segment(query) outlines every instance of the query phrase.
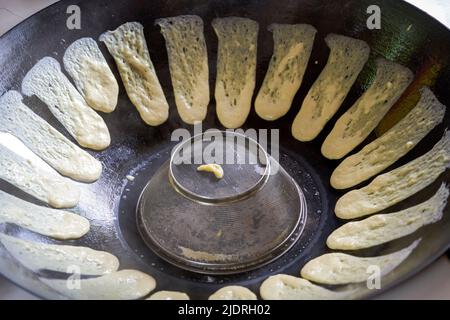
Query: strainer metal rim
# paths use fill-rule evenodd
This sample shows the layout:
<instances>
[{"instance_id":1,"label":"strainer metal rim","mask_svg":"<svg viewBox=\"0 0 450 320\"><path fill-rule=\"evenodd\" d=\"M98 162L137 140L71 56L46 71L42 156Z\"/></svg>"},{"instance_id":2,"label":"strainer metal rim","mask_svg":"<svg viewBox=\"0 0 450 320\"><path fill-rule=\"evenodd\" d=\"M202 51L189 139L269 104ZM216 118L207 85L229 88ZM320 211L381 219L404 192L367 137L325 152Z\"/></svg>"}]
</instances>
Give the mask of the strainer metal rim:
<instances>
[{"instance_id":1,"label":"strainer metal rim","mask_svg":"<svg viewBox=\"0 0 450 320\"><path fill-rule=\"evenodd\" d=\"M243 137L256 144L258 151L261 150L264 156L266 162L265 169L260 178L253 186L237 195L215 198L206 196L196 195L182 185L175 177L172 167L174 157L178 150L187 143L189 143L199 137L203 136L208 132L204 132L197 134L175 146L169 160L169 181L177 192L187 198L203 204L210 205L228 203L239 201L249 197L250 196L261 189L269 179L271 167L270 165L271 161L271 157L263 147L254 139L246 135L237 132L225 130L216 130L216 132L223 134L232 134Z\"/></svg>"},{"instance_id":2,"label":"strainer metal rim","mask_svg":"<svg viewBox=\"0 0 450 320\"><path fill-rule=\"evenodd\" d=\"M182 261L179 256L171 252L163 247L158 245L158 241L151 236L151 232L143 232L147 229L140 212L143 201L142 200L146 189L151 182L151 178L147 183L140 194L136 208L136 220L139 233L146 244L158 256L162 259L175 266L188 271L208 275L231 275L253 270L257 267L259 268L267 265L278 259L287 253L297 243L301 236L305 227L308 215L308 208L305 196L301 188L291 176L290 178L298 191L300 204L301 202L299 217L289 234L285 236L285 239L273 248L266 254L261 256L256 259L245 264L245 266L241 263L233 263L225 264L204 262L186 259ZM285 247L281 253L275 253L283 247ZM161 165L162 170L165 164Z\"/></svg>"}]
</instances>

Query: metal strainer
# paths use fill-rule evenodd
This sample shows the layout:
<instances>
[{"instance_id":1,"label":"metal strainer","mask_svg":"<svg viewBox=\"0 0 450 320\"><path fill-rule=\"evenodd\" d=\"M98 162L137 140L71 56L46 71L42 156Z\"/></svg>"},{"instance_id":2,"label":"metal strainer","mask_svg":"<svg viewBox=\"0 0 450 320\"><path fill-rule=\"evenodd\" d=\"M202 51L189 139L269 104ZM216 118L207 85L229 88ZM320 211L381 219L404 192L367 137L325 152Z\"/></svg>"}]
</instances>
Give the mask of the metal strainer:
<instances>
[{"instance_id":1,"label":"metal strainer","mask_svg":"<svg viewBox=\"0 0 450 320\"><path fill-rule=\"evenodd\" d=\"M235 132L214 131L195 136L178 145L174 150L170 160L161 166L143 190L138 205L138 221L139 229L146 243L161 257L171 263L187 270L212 274L223 274L240 272L258 267L275 259L287 251L296 241L300 235L306 219L306 203L302 192L298 185L278 163L255 140ZM197 171L198 165L212 162L223 165L224 177L220 180L210 173Z\"/></svg>"}]
</instances>

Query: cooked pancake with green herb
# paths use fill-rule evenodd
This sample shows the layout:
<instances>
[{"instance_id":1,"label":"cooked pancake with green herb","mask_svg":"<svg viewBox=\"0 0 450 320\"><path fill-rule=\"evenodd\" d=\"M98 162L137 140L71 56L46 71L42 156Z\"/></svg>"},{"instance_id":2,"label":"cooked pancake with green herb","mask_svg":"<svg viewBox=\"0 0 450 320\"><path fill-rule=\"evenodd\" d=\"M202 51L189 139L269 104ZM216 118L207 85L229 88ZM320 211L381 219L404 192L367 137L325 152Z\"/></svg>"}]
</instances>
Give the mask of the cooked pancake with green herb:
<instances>
[{"instance_id":1,"label":"cooked pancake with green herb","mask_svg":"<svg viewBox=\"0 0 450 320\"><path fill-rule=\"evenodd\" d=\"M321 149L322 153L326 158L333 159L339 159L343 157L351 151L368 137L388 111L397 101L412 81L414 76L412 72L407 68L393 62L381 58L377 60L377 70L375 78L368 90L361 96L351 108L338 119L330 133L325 140Z\"/></svg>"},{"instance_id":2,"label":"cooked pancake with green herb","mask_svg":"<svg viewBox=\"0 0 450 320\"><path fill-rule=\"evenodd\" d=\"M191 15L181 16L159 19L155 23L161 27L161 32L165 39L168 54L170 71L178 113L183 121L189 124L193 124L197 122L203 121L206 115L210 97L209 86L209 75L207 49L203 29L203 21L199 16Z\"/></svg>"},{"instance_id":3,"label":"cooked pancake with green herb","mask_svg":"<svg viewBox=\"0 0 450 320\"><path fill-rule=\"evenodd\" d=\"M169 107L149 54L142 24L135 22L130 22L122 25L113 31L109 31L101 35L99 40L104 42L110 53L113 57L116 63L125 88L129 98L138 111L143 121L147 124L153 126L157 126L163 123L167 120L169 112Z\"/></svg>"},{"instance_id":4,"label":"cooked pancake with green herb","mask_svg":"<svg viewBox=\"0 0 450 320\"><path fill-rule=\"evenodd\" d=\"M340 35L330 34L324 39L330 50L328 61L321 73L310 89L302 104L301 108L294 121L292 127L292 134L297 140L304 141L311 141L321 132L326 123L330 120L340 107L369 57L370 48L364 41Z\"/></svg>"},{"instance_id":5,"label":"cooked pancake with green herb","mask_svg":"<svg viewBox=\"0 0 450 320\"><path fill-rule=\"evenodd\" d=\"M273 54L268 69L261 87L255 101L255 111L261 118L270 121L275 120L285 115L289 110L295 95L301 85L303 78L311 53L314 41L315 35L317 31L313 26L304 24L271 24L268 29L273 33L274 45Z\"/></svg>"},{"instance_id":6,"label":"cooked pancake with green herb","mask_svg":"<svg viewBox=\"0 0 450 320\"><path fill-rule=\"evenodd\" d=\"M446 132L439 142L427 153L404 165L389 172L378 176L368 185L360 189L350 191L341 197L336 203L335 212L338 217L344 219L351 219L360 217L380 211L389 207L409 197L418 192L432 183L450 166L450 132Z\"/></svg>"},{"instance_id":7,"label":"cooked pancake with green herb","mask_svg":"<svg viewBox=\"0 0 450 320\"><path fill-rule=\"evenodd\" d=\"M226 18L217 18L213 20L212 25L218 39L217 68L217 74L215 86L215 90L216 110L218 118L222 125L227 128L239 128L244 124L250 111L252 98L255 85L256 69L257 37L259 28L258 23L250 19L235 17L230 17Z\"/></svg>"},{"instance_id":8,"label":"cooked pancake with green herb","mask_svg":"<svg viewBox=\"0 0 450 320\"><path fill-rule=\"evenodd\" d=\"M334 171L330 180L332 186L337 189L343 189L352 187L366 180L384 170L407 153L413 148L435 127L442 122L445 112L445 106L439 102L431 91L426 87L421 90L422 96L416 106L401 120L383 135L367 145L359 152L344 159L341 163Z\"/></svg>"},{"instance_id":9,"label":"cooked pancake with green herb","mask_svg":"<svg viewBox=\"0 0 450 320\"><path fill-rule=\"evenodd\" d=\"M349 222L345 224L331 233L327 240L327 244L329 248L337 250L357 250L375 246L403 237L412 233L424 226L437 222L442 218L444 209L447 203L449 192L448 188L443 184L435 195L428 200L420 204L407 209L392 213L375 215L360 221Z\"/></svg>"}]
</instances>

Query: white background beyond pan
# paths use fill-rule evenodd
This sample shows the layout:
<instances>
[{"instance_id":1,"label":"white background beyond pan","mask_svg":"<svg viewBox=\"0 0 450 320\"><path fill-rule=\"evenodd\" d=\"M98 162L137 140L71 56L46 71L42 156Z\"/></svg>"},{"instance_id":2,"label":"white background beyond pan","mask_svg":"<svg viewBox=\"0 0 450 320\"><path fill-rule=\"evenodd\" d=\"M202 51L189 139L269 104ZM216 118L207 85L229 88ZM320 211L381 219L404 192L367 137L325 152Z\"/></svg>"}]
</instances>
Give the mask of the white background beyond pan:
<instances>
[{"instance_id":1,"label":"white background beyond pan","mask_svg":"<svg viewBox=\"0 0 450 320\"><path fill-rule=\"evenodd\" d=\"M379 296L382 299L450 299L450 260L446 257L441 257L440 259L411 279L386 293ZM43 8L57 1L58 0L0 0L0 36L5 32L24 19ZM447 0L406 0L427 12L446 25L450 28L450 6ZM0 300L11 299L37 299L36 297L19 288L7 280L0 276Z\"/></svg>"}]
</instances>

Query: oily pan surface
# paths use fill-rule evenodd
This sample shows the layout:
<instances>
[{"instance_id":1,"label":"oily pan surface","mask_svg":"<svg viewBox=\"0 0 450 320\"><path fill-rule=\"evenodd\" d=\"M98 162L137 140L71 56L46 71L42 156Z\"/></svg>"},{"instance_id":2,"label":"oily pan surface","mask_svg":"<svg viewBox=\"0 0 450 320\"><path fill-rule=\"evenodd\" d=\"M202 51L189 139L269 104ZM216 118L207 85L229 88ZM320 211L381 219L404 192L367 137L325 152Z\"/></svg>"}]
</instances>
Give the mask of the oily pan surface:
<instances>
[{"instance_id":1,"label":"oily pan surface","mask_svg":"<svg viewBox=\"0 0 450 320\"><path fill-rule=\"evenodd\" d=\"M224 285L238 284L246 286L256 293L262 280L272 274L286 273L298 276L301 266L309 260L327 251L324 239L341 223L335 216L333 210L336 199L343 194L329 187L329 176L339 162L326 160L320 153L320 146L335 121L358 97L370 83L375 71L374 59L380 55L408 67L415 73L416 81L412 86L429 85L442 103L450 106L450 70L448 58L450 54L450 32L437 22L408 4L390 1L311 0L263 1L138 1L61 1L28 19L0 39L0 94L12 89L19 90L24 75L43 56L52 56L60 62L67 46L81 37L91 37L95 39L106 30L111 30L128 21L137 21L143 24L149 51L170 106L169 120L158 128L145 125L128 99L120 80L120 92L117 110L110 114L101 114L109 128L112 140L111 146L104 151L92 154L103 162L103 175L95 184L83 185L84 200L73 210L91 220L91 231L80 240L65 242L110 252L118 256L122 268L134 268L148 273L157 279L157 290L172 290L185 291L193 298L204 298ZM253 108L244 128L280 128L281 162L310 194L310 210L304 236L292 253L265 267L248 273L231 276L215 277L198 275L173 267L155 256L143 243L136 229L135 209L138 193L160 165L167 159L174 142L170 142L170 133L177 128L193 129L181 121L175 108L164 40L153 20L183 14L197 14L204 19L210 71L210 91L213 98L217 41L210 23L214 17L237 16L248 17L259 22L257 82L254 97L263 79L272 51L272 34L266 30L270 23L308 23L318 29L311 58L301 87L288 114L273 124L258 118ZM372 49L370 58L340 110L313 143L302 143L294 140L290 133L290 127L306 93L326 63L328 50L323 40L328 33L337 33L365 40ZM448 207L441 222L424 228L410 236L369 250L357 252L361 255L377 255L395 251L421 236L422 242L409 259L393 272L383 278L382 291L420 270L443 252L450 244L450 219ZM38 283L36 275L26 270L0 248L0 271L17 283L40 296L51 298L59 297L55 293ZM410 153L388 169L396 167L426 152L441 137L444 128L449 126L448 111L443 123L435 129ZM427 199L436 191L442 181L449 181L449 171L428 188L388 210L389 212L408 207ZM24 98L24 102L62 133L68 135L42 102L35 97ZM379 4L383 15L381 30L367 30L366 25L366 8L372 4ZM66 8L72 4L80 5L82 15L81 30L68 30L66 26ZM376 132L380 132L415 102L413 97L398 102ZM48 242L61 243L9 225L0 226L0 230L27 239ZM203 128L222 128L216 119L214 101L212 98ZM1 181L0 189L32 202L37 202L17 189ZM103 44L98 43L118 80L117 69ZM369 291L362 285L355 297L366 297L380 292ZM137 172L136 179L131 183L124 178L128 174ZM44 276L61 277L65 275L51 274ZM126 189L130 189L125 198Z\"/></svg>"}]
</instances>

